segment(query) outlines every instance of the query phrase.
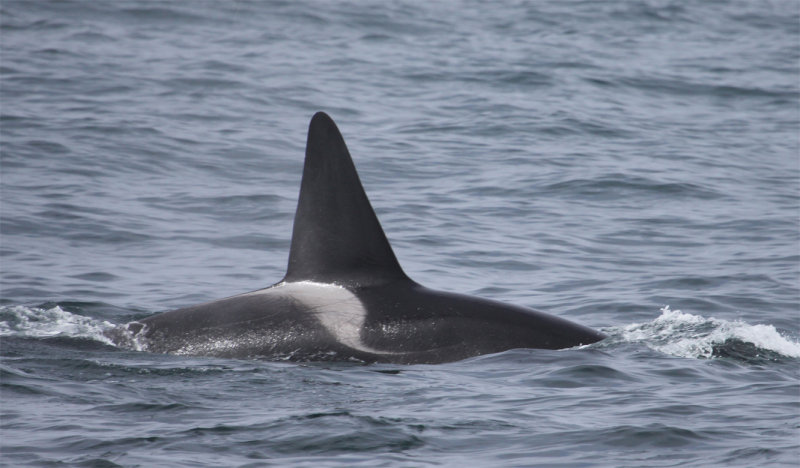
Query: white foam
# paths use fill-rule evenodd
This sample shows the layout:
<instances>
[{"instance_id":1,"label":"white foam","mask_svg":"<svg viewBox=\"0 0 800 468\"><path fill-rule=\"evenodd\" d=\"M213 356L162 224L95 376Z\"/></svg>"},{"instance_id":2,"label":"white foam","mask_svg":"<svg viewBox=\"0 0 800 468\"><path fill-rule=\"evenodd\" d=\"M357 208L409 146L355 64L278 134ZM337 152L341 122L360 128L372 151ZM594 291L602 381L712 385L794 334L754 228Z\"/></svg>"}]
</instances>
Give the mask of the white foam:
<instances>
[{"instance_id":1,"label":"white foam","mask_svg":"<svg viewBox=\"0 0 800 468\"><path fill-rule=\"evenodd\" d=\"M774 352L789 357L800 358L800 344L780 334L774 326L761 324L753 325L739 320L729 321L685 313L679 310L672 310L666 305L661 311L661 315L651 322L627 325L616 330L611 330L612 334L618 334L625 342L640 342L658 351L677 356L693 358L710 358L713 353L713 346L722 344L731 339L735 339L752 344L758 348Z\"/></svg>"},{"instance_id":2,"label":"white foam","mask_svg":"<svg viewBox=\"0 0 800 468\"><path fill-rule=\"evenodd\" d=\"M72 337L85 337L111 344L110 340L102 333L114 327L110 322L98 320L64 311L61 307L57 306L48 309L22 306L5 306L0 308L0 336L49 337L63 336Z\"/></svg>"}]
</instances>

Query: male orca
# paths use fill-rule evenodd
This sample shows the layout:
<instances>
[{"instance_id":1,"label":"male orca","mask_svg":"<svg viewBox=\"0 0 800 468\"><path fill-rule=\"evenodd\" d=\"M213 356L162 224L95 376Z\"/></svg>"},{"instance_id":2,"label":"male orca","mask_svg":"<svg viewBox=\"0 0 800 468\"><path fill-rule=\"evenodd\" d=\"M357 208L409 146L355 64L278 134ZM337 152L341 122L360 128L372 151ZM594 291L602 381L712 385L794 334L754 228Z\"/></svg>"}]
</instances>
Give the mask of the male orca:
<instances>
[{"instance_id":1,"label":"male orca","mask_svg":"<svg viewBox=\"0 0 800 468\"><path fill-rule=\"evenodd\" d=\"M561 349L593 343L605 338L602 333L551 315L490 300L428 289L411 280L402 270L370 204L340 132L330 117L319 111L310 121L305 162L286 275L281 282L260 290L160 314L113 329L108 335L118 344L152 352L242 358L262 358L304 360L350 360L397 363L440 363L517 348Z\"/></svg>"}]
</instances>

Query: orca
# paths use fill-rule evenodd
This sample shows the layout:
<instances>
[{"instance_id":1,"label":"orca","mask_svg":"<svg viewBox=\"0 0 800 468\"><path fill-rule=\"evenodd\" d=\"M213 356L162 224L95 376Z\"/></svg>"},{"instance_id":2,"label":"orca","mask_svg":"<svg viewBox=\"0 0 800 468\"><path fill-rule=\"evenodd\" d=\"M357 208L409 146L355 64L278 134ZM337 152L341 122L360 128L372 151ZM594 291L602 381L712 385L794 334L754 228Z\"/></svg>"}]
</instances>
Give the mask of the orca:
<instances>
[{"instance_id":1,"label":"orca","mask_svg":"<svg viewBox=\"0 0 800 468\"><path fill-rule=\"evenodd\" d=\"M117 327L107 334L117 345L150 352L234 358L285 359L299 361L354 361L406 364L450 362L516 348L563 349L594 343L606 337L602 333L578 324L527 308L470 296L428 289L410 279L402 270L362 186L351 157L337 126L326 113L315 113L309 125L306 154L286 273L281 281L267 288L163 313Z\"/></svg>"}]
</instances>

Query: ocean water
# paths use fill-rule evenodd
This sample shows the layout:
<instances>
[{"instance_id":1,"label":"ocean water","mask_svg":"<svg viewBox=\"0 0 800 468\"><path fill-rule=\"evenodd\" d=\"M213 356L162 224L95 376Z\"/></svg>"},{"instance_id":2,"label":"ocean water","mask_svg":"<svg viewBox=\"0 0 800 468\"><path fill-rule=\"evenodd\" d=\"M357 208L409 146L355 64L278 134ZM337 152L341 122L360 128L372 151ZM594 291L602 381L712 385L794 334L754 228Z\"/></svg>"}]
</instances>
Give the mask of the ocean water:
<instances>
[{"instance_id":1,"label":"ocean water","mask_svg":"<svg viewBox=\"0 0 800 468\"><path fill-rule=\"evenodd\" d=\"M324 2L320 1L1 1L0 16L0 463L4 466L307 466L797 466L800 451L800 3L775 1ZM110 327L162 311L264 287L281 279L285 270L309 118L319 109L328 112L341 128L373 205L406 273L426 286L529 306L602 330L610 338L585 348L554 351L521 349L440 365L381 365L230 360L151 354L115 348L101 334Z\"/></svg>"}]
</instances>

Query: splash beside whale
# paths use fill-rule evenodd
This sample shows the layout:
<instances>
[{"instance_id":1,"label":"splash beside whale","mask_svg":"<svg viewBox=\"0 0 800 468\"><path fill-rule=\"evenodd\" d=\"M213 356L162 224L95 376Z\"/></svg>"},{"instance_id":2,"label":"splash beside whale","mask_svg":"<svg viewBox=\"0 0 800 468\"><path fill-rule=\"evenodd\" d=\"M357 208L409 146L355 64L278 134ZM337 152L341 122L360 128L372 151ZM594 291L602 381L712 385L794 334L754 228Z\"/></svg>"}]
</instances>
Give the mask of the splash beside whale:
<instances>
[{"instance_id":1,"label":"splash beside whale","mask_svg":"<svg viewBox=\"0 0 800 468\"><path fill-rule=\"evenodd\" d=\"M441 363L517 348L561 349L594 343L606 337L602 333L572 322L531 309L480 298L428 289L409 279L400 266L362 186L351 157L337 126L327 114L320 112L313 116L309 128L304 169L294 225L287 271L284 279L268 288L167 312L123 325L108 332L108 336L119 345L151 352L241 358L291 359L300 361L323 360L357 360L366 362L413 363Z\"/></svg>"}]
</instances>

